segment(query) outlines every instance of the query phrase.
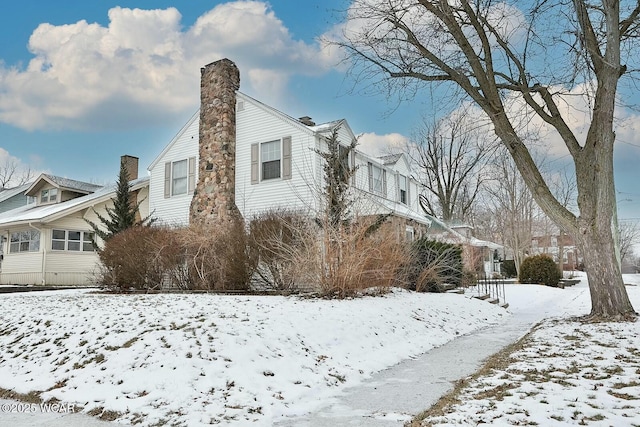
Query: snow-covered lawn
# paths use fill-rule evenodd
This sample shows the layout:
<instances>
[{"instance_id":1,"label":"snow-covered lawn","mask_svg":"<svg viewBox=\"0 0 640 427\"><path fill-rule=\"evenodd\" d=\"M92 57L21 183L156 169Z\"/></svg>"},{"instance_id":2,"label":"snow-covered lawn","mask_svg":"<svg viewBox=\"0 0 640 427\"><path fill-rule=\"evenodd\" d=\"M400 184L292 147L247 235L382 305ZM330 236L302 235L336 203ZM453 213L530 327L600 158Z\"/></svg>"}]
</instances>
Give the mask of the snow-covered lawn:
<instances>
[{"instance_id":1,"label":"snow-covered lawn","mask_svg":"<svg viewBox=\"0 0 640 427\"><path fill-rule=\"evenodd\" d=\"M560 426L568 425L619 426L640 426L640 322L628 323L595 323L587 324L564 318L546 320L523 340L519 348L487 373L473 380L456 396L457 403L446 407L444 416L431 416L423 421L423 425L476 425L480 424ZM636 310L640 307L640 275L625 275L625 282L634 286L627 286L627 290Z\"/></svg>"},{"instance_id":2,"label":"snow-covered lawn","mask_svg":"<svg viewBox=\"0 0 640 427\"><path fill-rule=\"evenodd\" d=\"M132 296L93 294L85 290L0 295L0 387L20 393L41 392L41 398L84 407L85 412L128 423L139 423L144 426L165 424L193 426L221 423L225 425L271 425L278 417L314 410L343 388L362 381L373 373L486 325L499 323L509 316L503 308L459 295L439 294L418 294L400 290L384 296L341 301L317 300L283 297L196 295L140 295Z\"/></svg>"}]
</instances>

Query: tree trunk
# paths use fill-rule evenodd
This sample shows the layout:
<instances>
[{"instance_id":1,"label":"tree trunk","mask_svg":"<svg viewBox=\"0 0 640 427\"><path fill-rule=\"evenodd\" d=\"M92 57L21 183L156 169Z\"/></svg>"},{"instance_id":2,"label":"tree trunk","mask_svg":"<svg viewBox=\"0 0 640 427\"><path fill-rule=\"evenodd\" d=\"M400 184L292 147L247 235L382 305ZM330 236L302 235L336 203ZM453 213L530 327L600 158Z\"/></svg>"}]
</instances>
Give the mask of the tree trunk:
<instances>
[{"instance_id":1,"label":"tree trunk","mask_svg":"<svg viewBox=\"0 0 640 427\"><path fill-rule=\"evenodd\" d=\"M580 249L583 257L590 290L592 307L590 315L593 319L616 318L621 319L634 316L635 312L629 299L621 276L620 265L616 259L614 239L610 228L606 226L605 230L592 230L588 233L577 236Z\"/></svg>"}]
</instances>

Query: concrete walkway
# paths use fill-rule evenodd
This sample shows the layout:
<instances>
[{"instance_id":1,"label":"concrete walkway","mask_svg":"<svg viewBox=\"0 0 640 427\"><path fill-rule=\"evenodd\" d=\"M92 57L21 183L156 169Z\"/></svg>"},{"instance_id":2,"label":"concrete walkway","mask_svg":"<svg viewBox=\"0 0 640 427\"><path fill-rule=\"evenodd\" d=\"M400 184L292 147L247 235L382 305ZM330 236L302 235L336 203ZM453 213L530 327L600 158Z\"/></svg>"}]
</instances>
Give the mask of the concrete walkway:
<instances>
[{"instance_id":1,"label":"concrete walkway","mask_svg":"<svg viewBox=\"0 0 640 427\"><path fill-rule=\"evenodd\" d=\"M545 318L576 314L576 307L584 305L584 299L589 297L587 285L583 284L563 291L560 298L525 301L509 306L513 315L506 319L506 323L469 334L430 351L414 359L405 361L379 373L360 385L347 389L320 411L300 417L289 418L276 423L276 427L365 426L398 427L438 401L440 397L452 389L455 382L476 372L484 360L525 335L534 325ZM507 290L507 302L510 297Z\"/></svg>"}]
</instances>

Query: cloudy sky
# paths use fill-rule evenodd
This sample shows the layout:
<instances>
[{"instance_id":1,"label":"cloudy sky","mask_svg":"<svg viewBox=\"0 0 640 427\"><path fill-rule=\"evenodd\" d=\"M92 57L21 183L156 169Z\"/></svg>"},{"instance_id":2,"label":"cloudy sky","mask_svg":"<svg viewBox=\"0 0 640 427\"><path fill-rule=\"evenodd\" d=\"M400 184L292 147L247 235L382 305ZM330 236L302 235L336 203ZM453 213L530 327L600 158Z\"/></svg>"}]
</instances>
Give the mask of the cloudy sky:
<instances>
[{"instance_id":1,"label":"cloudy sky","mask_svg":"<svg viewBox=\"0 0 640 427\"><path fill-rule=\"evenodd\" d=\"M305 0L237 1L191 0L183 2L160 0L87 1L83 0L27 0L4 4L0 20L0 163L9 158L26 167L76 179L102 183L115 180L120 154L138 155L144 170L199 106L199 67L223 57L233 60L241 69L241 91L296 117L309 115L318 123L346 117L355 132L364 134L362 141L365 151L380 151L388 143L400 145L425 114L440 114L454 107L441 105L425 92L410 104L401 104L382 95L372 96L362 87L352 94L353 83L338 64L339 53L320 42L320 37L334 32L341 10L348 6L348 0ZM624 218L640 217L640 195L638 166L640 162L640 120L638 114L623 112L628 121L618 132L619 143L616 154L620 214Z\"/></svg>"}]
</instances>

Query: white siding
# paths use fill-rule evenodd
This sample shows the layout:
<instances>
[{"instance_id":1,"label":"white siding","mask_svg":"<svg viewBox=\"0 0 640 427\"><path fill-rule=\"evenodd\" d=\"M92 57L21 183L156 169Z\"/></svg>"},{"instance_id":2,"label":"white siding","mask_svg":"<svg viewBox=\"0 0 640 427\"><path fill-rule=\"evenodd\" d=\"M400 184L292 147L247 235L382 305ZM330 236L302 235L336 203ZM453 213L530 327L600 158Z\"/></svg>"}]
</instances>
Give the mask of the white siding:
<instances>
[{"instance_id":1,"label":"white siding","mask_svg":"<svg viewBox=\"0 0 640 427\"><path fill-rule=\"evenodd\" d=\"M163 156L159 158L150 171L151 172L149 190L149 209L153 217L157 218L159 223L171 225L182 226L187 225L189 220L189 208L193 194L189 193L167 198L164 197L164 183L165 163L183 160L193 157L198 158L199 120L197 115L194 120L184 129L181 134L177 135L175 140ZM198 172L197 163L196 163L196 181Z\"/></svg>"},{"instance_id":2,"label":"white siding","mask_svg":"<svg viewBox=\"0 0 640 427\"><path fill-rule=\"evenodd\" d=\"M236 172L236 204L246 220L261 212L273 208L283 208L299 210L313 210L317 207L314 195L314 189L319 183L313 178L317 154L312 150L315 146L315 135L256 104L249 99L244 99L244 108L237 113ZM291 137L292 149L292 178L286 180L281 178L264 181L251 185L251 145L280 139L287 136Z\"/></svg>"}]
</instances>

